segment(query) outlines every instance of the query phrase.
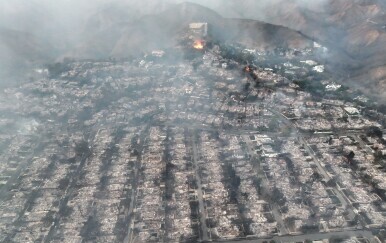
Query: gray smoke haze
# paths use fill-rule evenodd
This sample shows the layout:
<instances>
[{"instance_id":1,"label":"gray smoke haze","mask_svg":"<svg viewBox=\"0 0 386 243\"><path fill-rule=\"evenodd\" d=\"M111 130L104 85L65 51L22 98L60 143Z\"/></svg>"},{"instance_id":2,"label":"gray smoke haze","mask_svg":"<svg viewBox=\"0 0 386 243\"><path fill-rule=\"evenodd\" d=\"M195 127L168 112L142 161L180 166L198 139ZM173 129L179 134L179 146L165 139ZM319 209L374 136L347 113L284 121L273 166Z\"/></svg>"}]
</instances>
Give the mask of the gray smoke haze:
<instances>
[{"instance_id":1,"label":"gray smoke haze","mask_svg":"<svg viewBox=\"0 0 386 243\"><path fill-rule=\"evenodd\" d=\"M55 1L51 0L0 0L0 26L22 31L40 32L49 30L54 31L54 26L68 30L81 28L85 21L91 16L96 14L103 9L114 6L120 6L122 11L126 10L134 18L143 15L156 13L164 10L174 4L187 2L183 0L106 0L59 0ZM272 8L284 0L242 0L212 0L208 1L204 0L192 0L188 2L200 4L216 11L226 17L238 18L265 19L265 10ZM287 0L287 2L292 2L307 9L318 11L322 9L327 0L315 0L311 1L303 0Z\"/></svg>"},{"instance_id":2,"label":"gray smoke haze","mask_svg":"<svg viewBox=\"0 0 386 243\"><path fill-rule=\"evenodd\" d=\"M185 2L187 1L182 0L76 0L0 0L0 29L12 30L31 34L37 38L36 42L52 45L57 52L62 52L78 44L88 38L87 34L92 30L105 28L112 24L122 23L140 18L142 16L158 13L169 8L174 4ZM244 18L267 21L266 11L272 8L284 0L262 0L258 1L252 0L212 0L208 1L204 0L191 0L190 2L202 5L212 9L225 17L232 18ZM303 6L306 8L315 10L322 9L322 4L328 0L315 0L311 1L301 0L290 0L286 2L293 2L298 6ZM0 40L0 49L10 48L6 44L4 35Z\"/></svg>"},{"instance_id":3,"label":"gray smoke haze","mask_svg":"<svg viewBox=\"0 0 386 243\"><path fill-rule=\"evenodd\" d=\"M19 65L26 66L39 60L54 61L64 57L69 57L73 54L80 55L74 57L89 57L78 51L87 45L101 53L108 49L114 49L111 39L115 41L121 35L128 23L136 21L144 16L156 14L171 8L175 4L186 2L185 0L52 0L0 0L0 50L1 54L0 63L0 76L7 74L14 67ZM259 20L274 24L282 25L300 31L310 37L319 37L323 41L331 43L341 43L340 49L345 49L338 54L346 55L346 47L350 48L345 41L342 30L347 29L345 24L368 19L367 11L347 12L342 9L342 16L348 17L342 25L339 19L333 24L327 22L334 1L328 0L190 0L189 2L199 4L209 8L227 18L241 18ZM350 50L366 50L358 47L354 45ZM344 3L343 8L351 1L335 1ZM359 6L367 1L356 0ZM357 13L365 15L357 17ZM111 28L110 32L103 31ZM104 36L111 35L110 39ZM377 0L371 0L370 2L377 2ZM120 41L125 43L125 38ZM376 53L379 49L374 49ZM85 54L89 54L89 49Z\"/></svg>"},{"instance_id":4,"label":"gray smoke haze","mask_svg":"<svg viewBox=\"0 0 386 243\"><path fill-rule=\"evenodd\" d=\"M108 27L113 24L122 23L140 18L142 16L158 13L169 8L174 4L185 2L187 1L182 0L75 0L0 0L0 30L9 30L32 34L36 40L32 39L30 44L40 43L44 46L53 48L52 54L70 49L86 39L90 38L87 34L92 31ZM192 0L188 2L200 4L212 9L225 17L236 18L245 18L259 20L268 20L265 14L267 9L273 8L283 0L262 0L258 1L252 0ZM311 1L301 0L288 0L294 2L298 6L303 6L310 9L322 9L321 5L327 0L315 0ZM7 34L3 33L0 37L0 50L4 50L10 48ZM14 50L7 50L8 54L14 52Z\"/></svg>"}]
</instances>

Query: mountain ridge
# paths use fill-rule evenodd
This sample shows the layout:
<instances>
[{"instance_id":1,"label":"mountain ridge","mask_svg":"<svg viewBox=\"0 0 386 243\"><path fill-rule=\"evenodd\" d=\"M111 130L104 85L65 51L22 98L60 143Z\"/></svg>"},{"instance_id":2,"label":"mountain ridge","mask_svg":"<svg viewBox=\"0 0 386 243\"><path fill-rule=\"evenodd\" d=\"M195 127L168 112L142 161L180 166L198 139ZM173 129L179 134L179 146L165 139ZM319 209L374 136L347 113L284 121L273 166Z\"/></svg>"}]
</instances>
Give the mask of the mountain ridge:
<instances>
[{"instance_id":1,"label":"mountain ridge","mask_svg":"<svg viewBox=\"0 0 386 243\"><path fill-rule=\"evenodd\" d=\"M146 8L151 1L144 3L145 8L137 10L142 6L139 2L131 9L126 8L128 3L121 5L112 3L94 13L90 13L81 33L75 31L64 38L66 34L59 34L48 43L42 40L45 36L36 36L21 38L26 40L12 43L8 41L0 43L3 52L9 56L16 55L10 63L23 62L27 63L31 60L36 60L42 63L50 61L53 57L60 61L65 57L85 59L89 58L98 59L113 57L124 57L132 55L138 55L153 49L169 48L175 45L178 34L192 22L210 22L219 38L236 42L263 49L268 49L276 46L287 47L308 46L312 39L329 48L330 56L325 62L330 71L334 71L338 78L354 83L377 92L381 95L386 89L386 4L376 0L320 0L315 3L293 0L273 0L271 4L266 1L261 3L250 0L241 1L229 0L219 7L231 9L243 18L226 18L217 12L198 4L188 2L172 5L165 1L159 3L154 11ZM39 23L32 19L30 23ZM62 27L58 26L58 34ZM11 14L11 19L16 16Z\"/></svg>"},{"instance_id":2,"label":"mountain ridge","mask_svg":"<svg viewBox=\"0 0 386 243\"><path fill-rule=\"evenodd\" d=\"M378 0L328 0L318 1L317 5L313 4L313 1L307 2L296 0L275 0L271 3L266 3L263 7L252 0L238 1L234 0L230 0L227 5L238 9L238 13L244 17L250 17L285 26L298 31L329 48L331 52L331 56L327 61L332 71L341 78L343 82L357 85L369 94L373 94L377 93L378 97L386 98L386 11L386 3ZM254 15L258 10L261 15Z\"/></svg>"},{"instance_id":3,"label":"mountain ridge","mask_svg":"<svg viewBox=\"0 0 386 243\"><path fill-rule=\"evenodd\" d=\"M276 41L274 44L269 33L277 31L285 36L297 38L295 42L303 42L309 44L309 39L297 32L285 27L254 20L245 20L224 18L216 12L210 9L197 4L186 2L187 3L178 4L158 14L144 16L141 18L130 22L126 22L124 28L119 31L110 28L101 31L98 35L101 39L104 36L112 37L107 41L101 41L104 43L111 43L103 49L104 57L122 57L155 49L169 48L175 45L175 37L192 22L209 22L219 38L242 42L242 38L237 38L238 34L245 37L249 35L248 32L256 38L255 43L263 43L259 48L273 48L274 45L287 46L293 45L293 43L288 45L285 41ZM81 45L74 51L67 54L69 56L74 54L91 53L90 47L98 50L98 41L94 37ZM255 25L256 29L250 28ZM91 59L92 56L85 55Z\"/></svg>"}]
</instances>

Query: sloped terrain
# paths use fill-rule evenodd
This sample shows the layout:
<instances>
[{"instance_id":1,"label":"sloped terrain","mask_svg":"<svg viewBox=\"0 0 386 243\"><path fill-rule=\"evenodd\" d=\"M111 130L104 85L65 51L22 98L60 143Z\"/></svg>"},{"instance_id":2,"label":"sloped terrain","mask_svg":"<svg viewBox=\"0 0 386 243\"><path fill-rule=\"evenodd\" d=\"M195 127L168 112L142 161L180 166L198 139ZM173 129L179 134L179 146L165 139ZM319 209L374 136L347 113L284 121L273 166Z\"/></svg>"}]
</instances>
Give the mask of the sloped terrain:
<instances>
[{"instance_id":1,"label":"sloped terrain","mask_svg":"<svg viewBox=\"0 0 386 243\"><path fill-rule=\"evenodd\" d=\"M22 38L14 42L7 41L12 35L1 33L2 37L1 43L3 70L7 70L10 63L24 63L28 60L38 60L42 58L54 56L57 61L65 57L78 58L92 58L124 57L141 54L150 50L174 47L178 41L178 37L190 22L209 22L216 38L225 41L237 42L254 48L265 49L280 47L302 48L310 45L310 39L319 42L330 49L330 56L322 61L330 71L335 72L342 80L359 86L369 93L378 93L381 97L386 87L386 4L379 0L319 0L315 1L291 0L256 1L252 0L239 1L233 0L225 1L221 4L208 3L214 10L192 3L172 5L170 1L165 0L154 3L150 1L113 2L96 11L87 12L82 18L87 20L80 26L73 26L75 30L55 23L46 24L55 18L45 8L39 8L35 11L36 5L32 4L25 7L19 4L17 9L11 3L3 3L2 7L7 10L7 15L0 18L3 22L14 23L9 27L23 33L30 29L41 41L33 41L34 38ZM38 15L44 15L45 22L39 21ZM55 46L54 51L46 46ZM52 36L44 35L48 33L56 33ZM27 10L31 7L32 11Z\"/></svg>"},{"instance_id":2,"label":"sloped terrain","mask_svg":"<svg viewBox=\"0 0 386 243\"><path fill-rule=\"evenodd\" d=\"M52 47L47 43L37 38L33 35L25 32L17 31L6 29L0 29L0 50L1 56L0 63L1 67L0 72L0 77L10 76L14 76L21 73L21 71L35 63L43 63L48 62L53 60L55 53Z\"/></svg>"},{"instance_id":3,"label":"sloped terrain","mask_svg":"<svg viewBox=\"0 0 386 243\"><path fill-rule=\"evenodd\" d=\"M67 54L70 56L93 58L110 57L125 57L129 55L135 55L149 50L174 47L177 43L178 37L182 31L186 29L189 23L194 22L208 22L211 26L211 28L214 38L224 41L231 40L231 41L250 45L260 49L272 49L276 47L302 47L310 45L310 40L299 33L290 29L254 20L228 19L222 17L214 11L199 5L190 3L183 3L175 6L158 14L145 16L136 20L132 20L111 25L94 33L88 33L89 39L77 46L75 50Z\"/></svg>"},{"instance_id":4,"label":"sloped terrain","mask_svg":"<svg viewBox=\"0 0 386 243\"><path fill-rule=\"evenodd\" d=\"M359 86L365 91L383 96L386 85L386 26L385 3L378 0L325 0L315 1L287 0L278 0L267 2L260 4L250 0L244 1L230 1L227 6L223 7L222 12L240 16L246 18L260 19L271 23L285 26L298 31L328 47L331 52L330 58L326 61L331 70L340 75L346 82L350 82ZM231 7L235 11L228 11Z\"/></svg>"}]
</instances>

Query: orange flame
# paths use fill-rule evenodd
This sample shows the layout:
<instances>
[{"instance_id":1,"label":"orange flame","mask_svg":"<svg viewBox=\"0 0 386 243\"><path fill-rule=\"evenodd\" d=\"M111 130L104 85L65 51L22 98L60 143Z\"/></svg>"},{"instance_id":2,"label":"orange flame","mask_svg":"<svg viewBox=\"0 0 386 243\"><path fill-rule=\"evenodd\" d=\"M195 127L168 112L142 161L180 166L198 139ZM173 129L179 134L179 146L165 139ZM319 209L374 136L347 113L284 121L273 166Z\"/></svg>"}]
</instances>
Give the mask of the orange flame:
<instances>
[{"instance_id":1,"label":"orange flame","mask_svg":"<svg viewBox=\"0 0 386 243\"><path fill-rule=\"evenodd\" d=\"M193 45L193 48L200 50L204 49L204 41L200 40L196 40Z\"/></svg>"}]
</instances>

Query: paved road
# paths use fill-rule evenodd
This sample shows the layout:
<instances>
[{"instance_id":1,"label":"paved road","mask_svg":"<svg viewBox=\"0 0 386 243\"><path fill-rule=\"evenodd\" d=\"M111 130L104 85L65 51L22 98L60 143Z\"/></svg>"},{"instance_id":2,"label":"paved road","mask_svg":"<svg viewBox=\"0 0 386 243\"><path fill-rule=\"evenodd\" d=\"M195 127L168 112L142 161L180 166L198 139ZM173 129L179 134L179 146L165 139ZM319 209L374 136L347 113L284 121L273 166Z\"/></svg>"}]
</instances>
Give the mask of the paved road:
<instances>
[{"instance_id":1,"label":"paved road","mask_svg":"<svg viewBox=\"0 0 386 243\"><path fill-rule=\"evenodd\" d=\"M280 232L280 234L285 235L289 233L289 232L286 226L278 209L277 205L270 205L272 206L272 210L271 211L275 219L275 220L278 224L278 228ZM257 160L257 157L254 151L253 146L251 143L251 141L248 136L249 135L244 135L243 138L247 145L248 153L251 155L252 159ZM265 181L266 179L265 175L264 177L260 165L259 168L254 168L257 170L257 174Z\"/></svg>"},{"instance_id":2,"label":"paved road","mask_svg":"<svg viewBox=\"0 0 386 243\"><path fill-rule=\"evenodd\" d=\"M319 172L324 178L325 179L330 181L331 177L326 170L322 165L319 159L316 155L314 151L312 149L307 143L304 139L303 137L299 136L299 140L309 154L312 156L316 166L317 166ZM336 187L332 187L331 189L332 189L334 193L342 204L342 207L347 209L349 214L348 215L351 220L353 220L355 216L355 214L353 210L353 208L350 201L343 192Z\"/></svg>"},{"instance_id":3,"label":"paved road","mask_svg":"<svg viewBox=\"0 0 386 243\"><path fill-rule=\"evenodd\" d=\"M361 230L352 230L348 231L335 232L321 233L314 233L302 235L292 236L276 236L271 238L263 239L247 239L231 241L225 241L228 243L261 243L265 241L268 242L271 240L273 240L277 242L302 242L306 240L317 240L328 239L332 237L340 237L344 238L349 237L364 237L370 240L371 243L373 243L372 238L373 240L374 236L371 231Z\"/></svg>"},{"instance_id":4,"label":"paved road","mask_svg":"<svg viewBox=\"0 0 386 243\"><path fill-rule=\"evenodd\" d=\"M295 127L292 122L285 118L282 114L277 111L273 110L269 110L277 116L277 118L281 120L282 122L291 127L296 131L296 136L299 141L304 147L308 153L312 156L316 166L317 166L319 172L324 178L325 179L330 181L331 177L323 166L322 166L321 162L313 150L304 139L304 138L299 131ZM334 193L337 197L341 203L343 207L347 209L349 214L348 215L351 220L354 219L355 215L356 215L353 209L354 209L350 201L346 196L340 189L336 186L332 188L332 189ZM363 227L365 223L362 219L361 221Z\"/></svg>"},{"instance_id":5,"label":"paved road","mask_svg":"<svg viewBox=\"0 0 386 243\"><path fill-rule=\"evenodd\" d=\"M320 174L327 180L331 179L331 177L325 169L313 150L303 138L309 136L328 137L329 135L340 136L353 136L366 151L371 152L369 147L365 145L363 141L358 136L365 132L362 130L343 130L327 132L323 132L311 134L311 133L298 130L292 122L273 108L269 109L279 121L283 122L283 124L292 128L294 132L291 136L294 136L304 147L308 153L312 156ZM288 230L285 226L277 209L273 210L273 214L278 224L279 229L282 235L271 238L268 240L274 240L278 242L287 242L300 241L308 239L313 240L317 240L337 236L363 236L369 239L373 238L371 231L359 230L351 230L339 232L319 233L295 236L288 235ZM342 205L342 206L348 208L349 218L353 219L355 216L350 200L337 187L333 187L332 189ZM232 129L225 129L227 133L241 135L259 133L259 129L252 129L244 128L242 129L234 128ZM209 125L195 123L191 124L178 124L180 127L185 125L191 128L206 130L214 130L218 131L221 130L221 126L217 128ZM261 239L245 239L247 240L231 241L226 242L262 242L267 240ZM255 157L254 151L251 144L247 143L247 146L250 154ZM195 164L197 157L197 149L193 140ZM263 133L265 134L274 136L278 133L273 132ZM200 211L204 212L203 209L203 205L200 205ZM168 122L170 126L174 122ZM366 224L361 220L362 225Z\"/></svg>"},{"instance_id":6,"label":"paved road","mask_svg":"<svg viewBox=\"0 0 386 243\"><path fill-rule=\"evenodd\" d=\"M129 207L127 211L126 212L127 217L130 217L131 214L133 218L129 218L128 223L128 232L124 240L124 243L135 243L135 238L133 233L134 223L134 216L133 212L136 205L137 196L138 180L138 171L142 162L141 160L142 156L140 155L139 155L135 165L134 171L134 175L132 187L131 199ZM142 154L144 144L145 140L145 136L147 133L149 126L141 133L140 140L140 142L137 149Z\"/></svg>"},{"instance_id":7,"label":"paved road","mask_svg":"<svg viewBox=\"0 0 386 243\"><path fill-rule=\"evenodd\" d=\"M214 125L201 123L197 121L185 122L166 121L161 124L168 126L176 126L209 131L219 131L223 130L227 132L225 133L232 134L240 135L247 134L253 134L262 133L259 128L245 127L225 128L220 125ZM342 136L356 136L364 133L364 130L345 130L345 129L337 131L316 132L314 133L299 130L296 128L294 128L298 134L302 134L305 137L309 136L324 137L328 138L329 135ZM283 121L286 126L294 127L293 123L279 112L273 109L269 109L276 117ZM263 134L270 136L276 136L278 135L277 131L264 131ZM280 137L292 137L292 133L291 135L285 135ZM208 115L211 113L207 113Z\"/></svg>"},{"instance_id":8,"label":"paved road","mask_svg":"<svg viewBox=\"0 0 386 243\"><path fill-rule=\"evenodd\" d=\"M196 177L197 183L197 193L199 201L200 219L201 230L202 232L201 240L206 241L208 241L208 229L206 225L206 210L204 205L201 181L198 170L198 156L197 147L194 136L196 131L192 131L191 137L191 141L193 150L193 158L195 166Z\"/></svg>"},{"instance_id":9,"label":"paved road","mask_svg":"<svg viewBox=\"0 0 386 243\"><path fill-rule=\"evenodd\" d=\"M133 216L133 218L129 218L128 223L129 221L128 228L128 232L124 240L124 243L129 243L133 242L133 230L132 230L134 227L134 214L132 214L135 207L136 201L137 190L138 172L138 165L136 165L136 167L134 170L134 175L132 188L131 193L131 198L129 207L125 213L126 213L127 217Z\"/></svg>"},{"instance_id":10,"label":"paved road","mask_svg":"<svg viewBox=\"0 0 386 243\"><path fill-rule=\"evenodd\" d=\"M355 141L359 143L360 147L365 149L368 154L372 154L375 152L366 144L365 144L363 140L357 135L355 136L354 137Z\"/></svg>"}]
</instances>

